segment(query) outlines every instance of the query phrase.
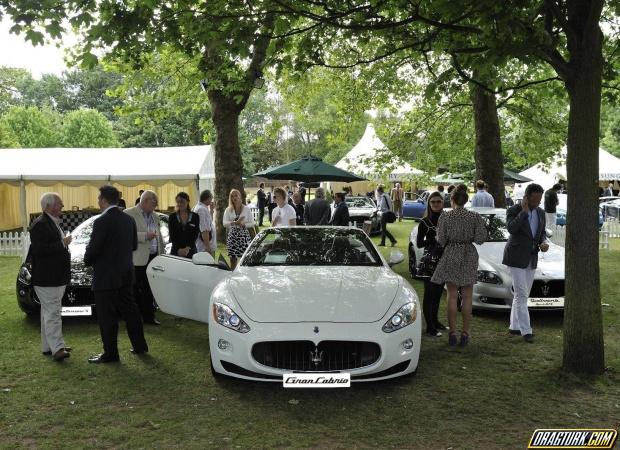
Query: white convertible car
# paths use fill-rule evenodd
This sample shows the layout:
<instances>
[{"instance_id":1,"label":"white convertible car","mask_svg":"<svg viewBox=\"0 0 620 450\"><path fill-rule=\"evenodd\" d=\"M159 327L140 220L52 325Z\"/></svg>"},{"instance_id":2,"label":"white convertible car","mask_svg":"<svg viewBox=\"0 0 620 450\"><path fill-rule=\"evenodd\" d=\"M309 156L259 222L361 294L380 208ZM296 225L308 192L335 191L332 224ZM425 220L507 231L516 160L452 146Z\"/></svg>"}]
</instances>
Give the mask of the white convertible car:
<instances>
[{"instance_id":1,"label":"white convertible car","mask_svg":"<svg viewBox=\"0 0 620 450\"><path fill-rule=\"evenodd\" d=\"M506 210L491 208L468 208L484 216L487 227L488 241L477 247L479 255L478 280L473 289L472 306L477 309L500 310L510 310L513 298L512 281L509 268L502 264L503 253L509 235L505 224ZM560 309L564 307L564 286L565 282L564 259L565 255L564 248L549 242L549 250L544 253L539 253L538 265L528 303L529 309ZM417 232L417 225L411 230L409 246L409 271L415 277L415 268L424 250L416 246Z\"/></svg>"},{"instance_id":2,"label":"white convertible car","mask_svg":"<svg viewBox=\"0 0 620 450\"><path fill-rule=\"evenodd\" d=\"M218 266L207 253L198 253L192 260L165 255L155 258L148 267L147 273L156 301L163 312L208 323L212 374L262 381L282 381L285 373L347 373L352 381L367 381L391 378L413 373L417 368L421 338L421 315L417 294L407 281L391 270L391 266L404 260L402 252L393 251L387 263L363 231L346 227L292 227L266 229L257 235L233 272Z\"/></svg>"}]
</instances>

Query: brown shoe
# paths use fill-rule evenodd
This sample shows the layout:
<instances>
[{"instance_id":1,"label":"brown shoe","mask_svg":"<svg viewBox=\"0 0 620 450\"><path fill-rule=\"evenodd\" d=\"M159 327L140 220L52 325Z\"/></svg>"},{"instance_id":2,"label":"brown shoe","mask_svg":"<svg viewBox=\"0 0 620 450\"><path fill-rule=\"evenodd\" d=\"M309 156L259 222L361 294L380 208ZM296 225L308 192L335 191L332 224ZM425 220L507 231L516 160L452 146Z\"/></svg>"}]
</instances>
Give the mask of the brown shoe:
<instances>
[{"instance_id":1,"label":"brown shoe","mask_svg":"<svg viewBox=\"0 0 620 450\"><path fill-rule=\"evenodd\" d=\"M53 356L53 359L58 362L60 362L64 360L66 358L70 357L70 353L66 351L64 350L66 349L60 349L60 350L56 352Z\"/></svg>"}]
</instances>

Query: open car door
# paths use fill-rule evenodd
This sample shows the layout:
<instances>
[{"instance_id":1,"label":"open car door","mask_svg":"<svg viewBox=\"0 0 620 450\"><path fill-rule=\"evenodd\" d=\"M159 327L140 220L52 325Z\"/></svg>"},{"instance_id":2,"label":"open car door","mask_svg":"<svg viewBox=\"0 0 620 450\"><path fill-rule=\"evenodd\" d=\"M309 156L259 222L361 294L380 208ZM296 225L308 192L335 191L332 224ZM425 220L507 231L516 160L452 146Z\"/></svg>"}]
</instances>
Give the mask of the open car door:
<instances>
[{"instance_id":1,"label":"open car door","mask_svg":"<svg viewBox=\"0 0 620 450\"><path fill-rule=\"evenodd\" d=\"M219 282L231 274L229 270L217 264L207 252L201 252L194 255L193 260L171 255L161 255L152 260L147 269L148 280L155 299L162 312L180 317L208 323L210 313L209 304L212 291Z\"/></svg>"}]
</instances>

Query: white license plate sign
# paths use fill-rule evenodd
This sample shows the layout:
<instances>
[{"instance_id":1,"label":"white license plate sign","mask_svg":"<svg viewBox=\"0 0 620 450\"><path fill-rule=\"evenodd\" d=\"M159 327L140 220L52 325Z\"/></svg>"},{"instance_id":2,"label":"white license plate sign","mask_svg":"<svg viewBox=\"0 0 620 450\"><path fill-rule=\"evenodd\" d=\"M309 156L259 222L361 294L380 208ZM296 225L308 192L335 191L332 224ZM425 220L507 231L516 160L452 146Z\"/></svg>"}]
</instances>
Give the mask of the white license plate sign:
<instances>
[{"instance_id":1,"label":"white license plate sign","mask_svg":"<svg viewBox=\"0 0 620 450\"><path fill-rule=\"evenodd\" d=\"M283 388L339 388L350 387L350 373L285 373L283 376Z\"/></svg>"},{"instance_id":2,"label":"white license plate sign","mask_svg":"<svg viewBox=\"0 0 620 450\"><path fill-rule=\"evenodd\" d=\"M92 316L92 306L73 306L71 307L62 307L61 312L61 316Z\"/></svg>"},{"instance_id":3,"label":"white license plate sign","mask_svg":"<svg viewBox=\"0 0 620 450\"><path fill-rule=\"evenodd\" d=\"M564 297L558 297L556 298L528 298L528 307L564 307Z\"/></svg>"}]
</instances>

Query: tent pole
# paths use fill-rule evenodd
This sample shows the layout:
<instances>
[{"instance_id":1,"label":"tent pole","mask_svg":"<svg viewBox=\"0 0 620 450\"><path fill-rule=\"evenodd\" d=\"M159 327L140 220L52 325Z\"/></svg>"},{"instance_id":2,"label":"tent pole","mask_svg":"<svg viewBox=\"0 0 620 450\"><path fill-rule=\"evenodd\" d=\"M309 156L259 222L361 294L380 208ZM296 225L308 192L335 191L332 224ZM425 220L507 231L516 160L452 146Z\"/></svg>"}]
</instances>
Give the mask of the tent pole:
<instances>
[{"instance_id":1,"label":"tent pole","mask_svg":"<svg viewBox=\"0 0 620 450\"><path fill-rule=\"evenodd\" d=\"M200 176L198 175L196 175L195 184L195 202L196 204L199 202L200 196L200 186L199 184L200 180Z\"/></svg>"},{"instance_id":2,"label":"tent pole","mask_svg":"<svg viewBox=\"0 0 620 450\"><path fill-rule=\"evenodd\" d=\"M24 233L27 232L29 223L28 224L28 219L26 203L26 190L25 181L20 176L20 210L22 218L22 228Z\"/></svg>"}]
</instances>

